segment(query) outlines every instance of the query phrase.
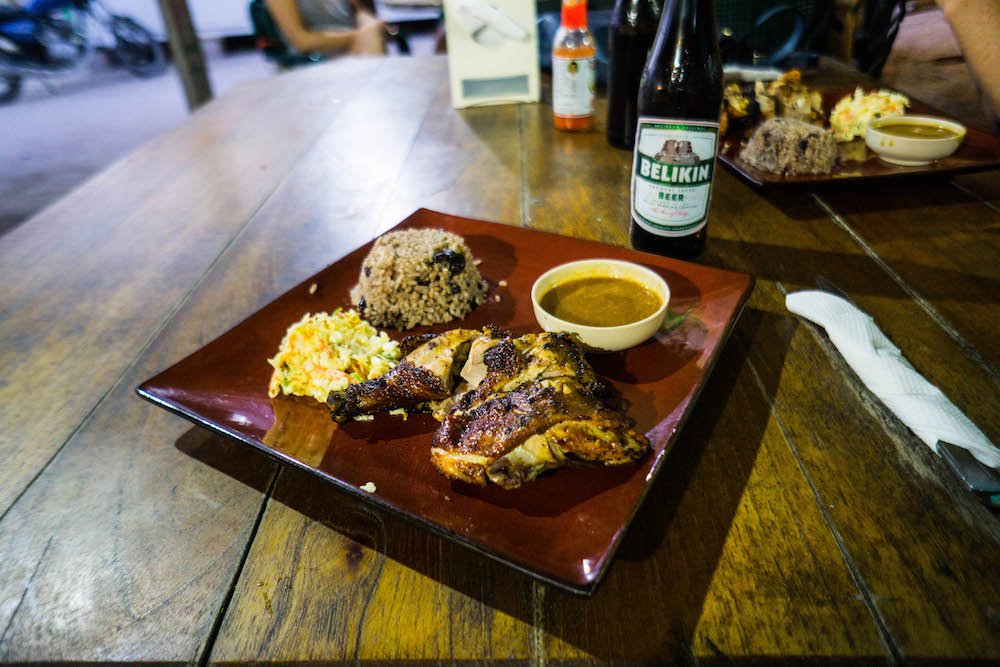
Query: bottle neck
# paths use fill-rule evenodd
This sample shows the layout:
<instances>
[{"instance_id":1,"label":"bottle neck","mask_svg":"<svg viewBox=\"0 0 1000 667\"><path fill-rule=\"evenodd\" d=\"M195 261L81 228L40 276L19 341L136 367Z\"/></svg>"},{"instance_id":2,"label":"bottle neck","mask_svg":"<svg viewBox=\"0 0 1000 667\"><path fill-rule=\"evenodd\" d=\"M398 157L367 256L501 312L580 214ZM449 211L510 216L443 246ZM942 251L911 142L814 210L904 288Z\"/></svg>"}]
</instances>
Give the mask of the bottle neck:
<instances>
[{"instance_id":1,"label":"bottle neck","mask_svg":"<svg viewBox=\"0 0 1000 667\"><path fill-rule=\"evenodd\" d=\"M695 51L714 57L714 61L720 61L715 22L715 0L667 0L663 8L663 13L650 57L650 62L655 59L660 62L677 62L682 53Z\"/></svg>"},{"instance_id":2,"label":"bottle neck","mask_svg":"<svg viewBox=\"0 0 1000 667\"><path fill-rule=\"evenodd\" d=\"M715 0L667 0L667 4L663 11L674 21L679 24L683 24L703 31L707 27L713 31L715 23Z\"/></svg>"},{"instance_id":3,"label":"bottle neck","mask_svg":"<svg viewBox=\"0 0 1000 667\"><path fill-rule=\"evenodd\" d=\"M561 11L561 26L567 29L587 29L587 9L586 0L563 0Z\"/></svg>"}]
</instances>

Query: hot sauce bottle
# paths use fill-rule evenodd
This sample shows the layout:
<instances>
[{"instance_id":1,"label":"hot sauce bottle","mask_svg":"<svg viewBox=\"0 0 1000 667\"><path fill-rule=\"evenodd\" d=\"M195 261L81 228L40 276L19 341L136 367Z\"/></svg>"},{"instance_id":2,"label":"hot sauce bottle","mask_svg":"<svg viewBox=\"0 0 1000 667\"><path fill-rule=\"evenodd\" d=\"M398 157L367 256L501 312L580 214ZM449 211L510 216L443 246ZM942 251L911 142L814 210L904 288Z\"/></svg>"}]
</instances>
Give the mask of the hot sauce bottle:
<instances>
[{"instance_id":1,"label":"hot sauce bottle","mask_svg":"<svg viewBox=\"0 0 1000 667\"><path fill-rule=\"evenodd\" d=\"M552 61L553 121L557 129L568 131L581 131L590 129L594 121L594 106L596 62L596 48L594 38L588 28L586 0L562 0L561 24L553 40Z\"/></svg>"}]
</instances>

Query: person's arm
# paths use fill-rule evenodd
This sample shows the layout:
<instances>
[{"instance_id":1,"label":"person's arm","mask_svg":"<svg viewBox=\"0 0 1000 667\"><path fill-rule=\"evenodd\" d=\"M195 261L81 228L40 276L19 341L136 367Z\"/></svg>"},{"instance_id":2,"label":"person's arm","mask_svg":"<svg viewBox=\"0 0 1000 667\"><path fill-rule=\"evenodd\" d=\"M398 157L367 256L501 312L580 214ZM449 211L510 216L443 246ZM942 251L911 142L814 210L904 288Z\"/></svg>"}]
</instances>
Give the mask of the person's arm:
<instances>
[{"instance_id":1,"label":"person's arm","mask_svg":"<svg viewBox=\"0 0 1000 667\"><path fill-rule=\"evenodd\" d=\"M994 116L1000 119L1000 0L936 0L957 38L966 60L991 105Z\"/></svg>"},{"instance_id":2,"label":"person's arm","mask_svg":"<svg viewBox=\"0 0 1000 667\"><path fill-rule=\"evenodd\" d=\"M387 29L383 21L374 14L374 5L364 0L352 0L359 34L351 50L352 53L365 54L385 54L385 36Z\"/></svg>"},{"instance_id":3,"label":"person's arm","mask_svg":"<svg viewBox=\"0 0 1000 667\"><path fill-rule=\"evenodd\" d=\"M309 30L304 24L296 0L265 0L268 9L277 24L278 28L295 49L301 52L316 52L325 53L350 50L356 52L361 45L368 46L373 42L381 39L382 24L376 20L359 20L357 29L342 31L321 31Z\"/></svg>"}]
</instances>

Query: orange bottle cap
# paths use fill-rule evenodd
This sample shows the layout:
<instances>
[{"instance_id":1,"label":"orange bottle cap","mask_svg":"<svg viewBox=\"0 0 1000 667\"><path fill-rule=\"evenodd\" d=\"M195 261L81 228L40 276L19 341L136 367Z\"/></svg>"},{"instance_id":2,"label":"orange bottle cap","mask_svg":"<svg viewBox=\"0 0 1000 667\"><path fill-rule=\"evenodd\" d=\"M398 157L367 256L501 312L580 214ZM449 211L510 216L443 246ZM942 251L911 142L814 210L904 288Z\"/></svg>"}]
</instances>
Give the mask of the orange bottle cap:
<instances>
[{"instance_id":1,"label":"orange bottle cap","mask_svg":"<svg viewBox=\"0 0 1000 667\"><path fill-rule=\"evenodd\" d=\"M568 29L583 29L587 27L587 9L586 0L563 0L561 12L561 25Z\"/></svg>"}]
</instances>

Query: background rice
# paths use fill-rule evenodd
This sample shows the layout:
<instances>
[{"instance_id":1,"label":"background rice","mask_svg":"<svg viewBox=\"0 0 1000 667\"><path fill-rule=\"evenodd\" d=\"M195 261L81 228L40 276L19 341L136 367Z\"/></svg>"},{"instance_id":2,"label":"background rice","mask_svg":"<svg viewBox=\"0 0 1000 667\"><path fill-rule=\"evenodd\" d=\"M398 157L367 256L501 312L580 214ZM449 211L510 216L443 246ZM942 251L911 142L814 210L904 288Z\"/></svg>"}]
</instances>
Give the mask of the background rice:
<instances>
[{"instance_id":1,"label":"background rice","mask_svg":"<svg viewBox=\"0 0 1000 667\"><path fill-rule=\"evenodd\" d=\"M443 323L464 317L485 300L488 286L477 270L471 251L460 236L438 229L420 229L389 233L378 239L364 261L357 285L350 292L351 300L366 319L374 325L405 330L415 326Z\"/></svg>"},{"instance_id":2,"label":"background rice","mask_svg":"<svg viewBox=\"0 0 1000 667\"><path fill-rule=\"evenodd\" d=\"M796 119L779 117L767 120L758 127L740 154L740 158L752 166L769 172L795 174L826 174L833 169L838 155L835 141L831 133L824 129Z\"/></svg>"}]
</instances>

